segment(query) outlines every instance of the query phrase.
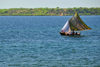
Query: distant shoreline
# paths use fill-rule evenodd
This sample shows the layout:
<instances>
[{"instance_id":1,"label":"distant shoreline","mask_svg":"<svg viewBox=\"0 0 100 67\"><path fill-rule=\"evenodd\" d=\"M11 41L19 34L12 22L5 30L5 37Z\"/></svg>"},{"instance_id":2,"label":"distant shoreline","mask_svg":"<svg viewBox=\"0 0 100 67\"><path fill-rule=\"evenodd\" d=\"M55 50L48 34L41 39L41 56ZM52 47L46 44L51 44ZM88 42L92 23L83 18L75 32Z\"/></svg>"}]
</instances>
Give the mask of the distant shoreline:
<instances>
[{"instance_id":1,"label":"distant shoreline","mask_svg":"<svg viewBox=\"0 0 100 67\"><path fill-rule=\"evenodd\" d=\"M80 16L100 16L100 15L80 15ZM73 16L73 15L66 15L66 16ZM13 16L13 15L9 15L9 16ZM41 15L37 15L37 16L41 16ZM5 15L5 16L8 16L8 15ZM16 15L16 16L19 16L19 15ZM20 15L20 16L23 16L23 15ZM47 16L50 16L50 15L47 15ZM43 15L46 16L46 15ZM15 16L15 15L14 15ZM24 16L25 16L25 15ZM26 15L27 16L27 15ZM29 16L29 15L28 16ZM31 15L30 15L31 16ZM34 16L34 15L33 15ZM55 15L56 16L56 15Z\"/></svg>"},{"instance_id":2,"label":"distant shoreline","mask_svg":"<svg viewBox=\"0 0 100 67\"><path fill-rule=\"evenodd\" d=\"M82 16L86 15L87 17L87 15L91 16L96 15L100 15L100 8L80 8L82 7L78 8L62 8L56 7L58 8L32 8L34 9L30 8L16 8L4 9L0 9L0 16L71 16L76 12L80 13L78 14Z\"/></svg>"}]
</instances>

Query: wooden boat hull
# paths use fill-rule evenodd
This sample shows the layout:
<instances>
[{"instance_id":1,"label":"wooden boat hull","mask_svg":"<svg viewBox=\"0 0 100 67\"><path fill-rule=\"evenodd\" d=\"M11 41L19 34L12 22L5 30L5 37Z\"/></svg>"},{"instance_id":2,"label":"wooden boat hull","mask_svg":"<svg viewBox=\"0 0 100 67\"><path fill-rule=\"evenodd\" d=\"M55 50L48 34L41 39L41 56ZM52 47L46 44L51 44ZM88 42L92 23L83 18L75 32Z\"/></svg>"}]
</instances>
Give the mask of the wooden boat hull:
<instances>
[{"instance_id":1,"label":"wooden boat hull","mask_svg":"<svg viewBox=\"0 0 100 67\"><path fill-rule=\"evenodd\" d=\"M76 34L77 33L71 34L69 34L64 32L60 32L61 35L68 36L80 36L80 33Z\"/></svg>"}]
</instances>

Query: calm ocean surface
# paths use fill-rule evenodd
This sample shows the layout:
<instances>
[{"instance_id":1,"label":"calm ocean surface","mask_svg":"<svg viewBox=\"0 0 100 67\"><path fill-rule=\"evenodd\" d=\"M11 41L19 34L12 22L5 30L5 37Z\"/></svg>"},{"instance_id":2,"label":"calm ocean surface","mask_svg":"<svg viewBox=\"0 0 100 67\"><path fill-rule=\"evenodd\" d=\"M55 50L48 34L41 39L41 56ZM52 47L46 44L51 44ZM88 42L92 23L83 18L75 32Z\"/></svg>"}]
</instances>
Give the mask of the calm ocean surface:
<instances>
[{"instance_id":1,"label":"calm ocean surface","mask_svg":"<svg viewBox=\"0 0 100 67\"><path fill-rule=\"evenodd\" d=\"M100 16L81 16L81 17L86 24L92 28L92 30L86 31L82 31L80 37L75 37L61 36L59 33L61 29L67 20L73 16L0 16L0 67L100 67Z\"/></svg>"}]
</instances>

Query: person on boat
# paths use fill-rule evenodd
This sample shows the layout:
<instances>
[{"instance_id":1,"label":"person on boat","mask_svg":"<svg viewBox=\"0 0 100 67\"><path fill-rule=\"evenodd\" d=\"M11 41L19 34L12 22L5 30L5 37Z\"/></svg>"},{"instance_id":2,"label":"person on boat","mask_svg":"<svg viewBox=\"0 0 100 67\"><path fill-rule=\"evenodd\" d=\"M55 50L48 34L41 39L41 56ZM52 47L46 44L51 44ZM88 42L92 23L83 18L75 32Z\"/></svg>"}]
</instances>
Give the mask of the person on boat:
<instances>
[{"instance_id":1,"label":"person on boat","mask_svg":"<svg viewBox=\"0 0 100 67\"><path fill-rule=\"evenodd\" d=\"M75 35L80 35L80 33L76 32Z\"/></svg>"},{"instance_id":2,"label":"person on boat","mask_svg":"<svg viewBox=\"0 0 100 67\"><path fill-rule=\"evenodd\" d=\"M62 35L66 35L65 34L64 30L61 30L60 34Z\"/></svg>"},{"instance_id":3,"label":"person on boat","mask_svg":"<svg viewBox=\"0 0 100 67\"><path fill-rule=\"evenodd\" d=\"M76 36L78 34L76 31Z\"/></svg>"},{"instance_id":4,"label":"person on boat","mask_svg":"<svg viewBox=\"0 0 100 67\"><path fill-rule=\"evenodd\" d=\"M73 36L75 33L73 29L72 34Z\"/></svg>"}]
</instances>

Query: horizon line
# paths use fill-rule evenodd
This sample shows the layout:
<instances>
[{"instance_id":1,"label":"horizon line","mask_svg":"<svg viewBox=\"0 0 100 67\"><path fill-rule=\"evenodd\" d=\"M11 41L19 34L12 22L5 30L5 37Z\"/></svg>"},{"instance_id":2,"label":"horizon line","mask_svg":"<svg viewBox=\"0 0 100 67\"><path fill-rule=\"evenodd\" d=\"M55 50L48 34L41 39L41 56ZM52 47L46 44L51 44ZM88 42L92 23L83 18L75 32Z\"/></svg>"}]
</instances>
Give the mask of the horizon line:
<instances>
[{"instance_id":1,"label":"horizon line","mask_svg":"<svg viewBox=\"0 0 100 67\"><path fill-rule=\"evenodd\" d=\"M100 7L65 7L68 8L100 8ZM52 8L50 7L35 7L38 8ZM17 8L28 8L26 7L14 7ZM1 9L13 9L11 8L0 8ZM61 7L51 7L54 8L63 8ZM31 8L31 7L28 9L34 9L36 8Z\"/></svg>"}]
</instances>

